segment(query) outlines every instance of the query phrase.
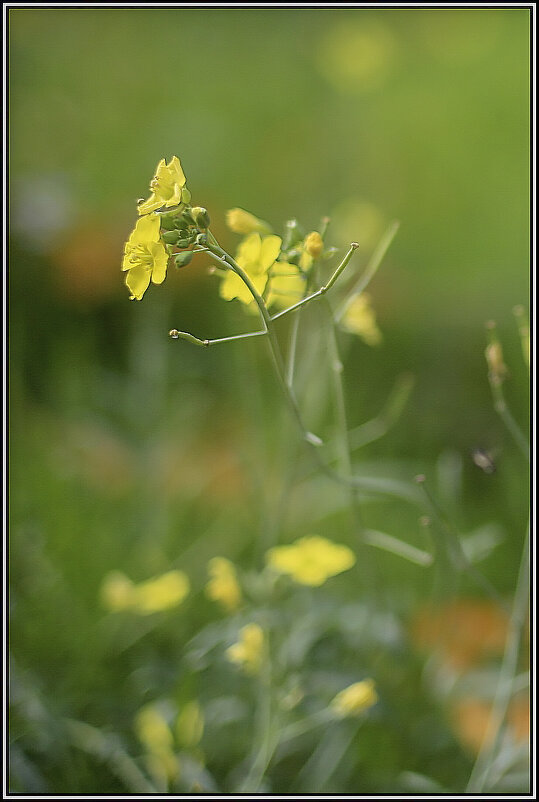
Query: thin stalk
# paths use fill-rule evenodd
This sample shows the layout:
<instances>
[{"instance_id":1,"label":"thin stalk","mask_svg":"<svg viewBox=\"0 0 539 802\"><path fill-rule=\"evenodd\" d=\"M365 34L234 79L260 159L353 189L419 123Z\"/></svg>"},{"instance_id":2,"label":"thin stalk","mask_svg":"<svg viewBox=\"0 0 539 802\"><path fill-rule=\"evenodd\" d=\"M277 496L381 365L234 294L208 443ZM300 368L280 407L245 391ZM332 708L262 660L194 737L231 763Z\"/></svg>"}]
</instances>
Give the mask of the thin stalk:
<instances>
[{"instance_id":1,"label":"thin stalk","mask_svg":"<svg viewBox=\"0 0 539 802\"><path fill-rule=\"evenodd\" d=\"M352 299L363 291L371 281L378 269L397 232L400 225L399 221L392 222L373 253L367 267L356 283L352 287L347 295L347 299L340 307L335 316L335 319L338 323L342 318L348 306Z\"/></svg>"},{"instance_id":2,"label":"thin stalk","mask_svg":"<svg viewBox=\"0 0 539 802\"><path fill-rule=\"evenodd\" d=\"M466 792L478 794L482 792L488 781L490 772L500 741L502 727L513 692L523 627L528 613L530 581L529 546L529 532L530 528L528 523L522 554L503 660L498 679L497 688L487 728L480 751L470 777Z\"/></svg>"}]
</instances>

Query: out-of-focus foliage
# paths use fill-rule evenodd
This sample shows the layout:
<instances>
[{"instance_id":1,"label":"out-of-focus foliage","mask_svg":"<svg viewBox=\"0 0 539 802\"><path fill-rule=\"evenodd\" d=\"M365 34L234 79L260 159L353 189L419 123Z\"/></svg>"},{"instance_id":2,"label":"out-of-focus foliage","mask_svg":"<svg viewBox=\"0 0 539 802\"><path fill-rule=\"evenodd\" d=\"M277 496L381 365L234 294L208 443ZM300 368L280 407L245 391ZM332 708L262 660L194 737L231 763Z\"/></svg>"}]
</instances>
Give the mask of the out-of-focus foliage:
<instances>
[{"instance_id":1,"label":"out-of-focus foliage","mask_svg":"<svg viewBox=\"0 0 539 802\"><path fill-rule=\"evenodd\" d=\"M521 453L492 406L485 358L484 320L496 318L506 372L503 389L515 419L526 429L527 370L511 308L528 302L529 195L529 11L522 9L382 9L42 8L9 10L10 140L9 390L10 468L11 790L26 793L125 793L258 790L263 792L426 793L464 790L484 738L509 622L470 572L459 572L443 537L401 493L422 472L470 560L510 605L516 584L528 508L527 471ZM285 221L297 216L308 234L328 214L332 243L342 248L358 240L355 271L363 270L391 220L400 220L400 230L370 288L369 331L384 334L376 349L344 332L340 340L349 425L358 444L353 469L371 483L391 480L392 497L362 491L362 512L375 550L319 587L302 586L263 567L270 549L316 534L356 552L346 494L320 474L310 473L272 375L263 342L248 341L201 349L166 338L173 325L206 338L238 333L251 321L237 301L224 301L203 257L147 289L142 303L130 302L120 269L138 198L149 197L148 180L160 158L180 154L195 202L208 208L216 236L234 254L239 238L225 226L227 209L248 209L282 236ZM526 787L525 752L528 722L525 642L503 735L505 768L496 769L494 789L519 793ZM322 375L328 348L322 337L307 344L308 358L297 368L301 401L313 429L331 437L330 394ZM331 703L342 692L372 678L376 686L361 716L331 717ZM268 747L268 766L261 765L264 701L259 695L272 679L272 719L287 737ZM433 564L402 560L382 532L414 546L416 557L438 545ZM254 673L229 658L250 628L264 637L249 641ZM286 341L290 329L284 320L278 334Z\"/></svg>"}]
</instances>

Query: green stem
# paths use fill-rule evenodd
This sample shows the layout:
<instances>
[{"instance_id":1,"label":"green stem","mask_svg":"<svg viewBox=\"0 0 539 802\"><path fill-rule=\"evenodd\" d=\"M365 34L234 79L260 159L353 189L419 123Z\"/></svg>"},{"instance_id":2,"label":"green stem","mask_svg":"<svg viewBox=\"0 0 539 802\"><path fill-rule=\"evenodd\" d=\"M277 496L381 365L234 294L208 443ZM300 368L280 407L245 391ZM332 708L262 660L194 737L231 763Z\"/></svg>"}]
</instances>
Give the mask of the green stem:
<instances>
[{"instance_id":1,"label":"green stem","mask_svg":"<svg viewBox=\"0 0 539 802\"><path fill-rule=\"evenodd\" d=\"M487 784L491 767L496 756L501 736L502 727L514 689L514 679L516 675L522 633L528 611L530 578L529 551L529 523L524 542L519 572L503 659L492 709L482 746L471 774L466 793L480 794Z\"/></svg>"}]
</instances>

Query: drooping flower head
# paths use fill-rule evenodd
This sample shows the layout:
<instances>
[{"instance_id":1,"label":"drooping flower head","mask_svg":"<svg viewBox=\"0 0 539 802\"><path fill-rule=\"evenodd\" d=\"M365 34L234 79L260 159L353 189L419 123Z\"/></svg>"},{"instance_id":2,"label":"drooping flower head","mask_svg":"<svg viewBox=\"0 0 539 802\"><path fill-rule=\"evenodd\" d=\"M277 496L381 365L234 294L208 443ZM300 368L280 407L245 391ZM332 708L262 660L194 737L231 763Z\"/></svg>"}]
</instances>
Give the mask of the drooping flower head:
<instances>
[{"instance_id":1,"label":"drooping flower head","mask_svg":"<svg viewBox=\"0 0 539 802\"><path fill-rule=\"evenodd\" d=\"M125 283L132 293L131 297L140 301L151 281L156 284L160 284L165 280L168 259L168 255L160 239L160 219L158 215L148 214L139 219L125 246L123 259L122 270L127 272Z\"/></svg>"},{"instance_id":2,"label":"drooping flower head","mask_svg":"<svg viewBox=\"0 0 539 802\"><path fill-rule=\"evenodd\" d=\"M236 262L244 270L251 280L257 292L261 294L264 290L268 279L268 272L279 255L282 241L280 237L274 235L262 236L255 232L248 236L241 242L236 255ZM229 270L222 282L220 288L221 297L227 300L237 298L245 304L250 304L253 299L251 293L240 277L231 270Z\"/></svg>"},{"instance_id":3,"label":"drooping flower head","mask_svg":"<svg viewBox=\"0 0 539 802\"><path fill-rule=\"evenodd\" d=\"M182 169L181 164L177 156L174 156L168 165L162 158L157 166L155 174L150 184L150 188L152 193L147 200L139 204L137 208L139 215L144 215L163 207L173 207L189 200L185 196L185 191L182 199L182 191L185 187L186 179Z\"/></svg>"},{"instance_id":4,"label":"drooping flower head","mask_svg":"<svg viewBox=\"0 0 539 802\"><path fill-rule=\"evenodd\" d=\"M334 543L320 536L301 537L292 544L275 547L269 550L266 555L266 559L270 567L281 573L287 574L300 584L315 586L320 586L329 578L351 568L355 563L356 559L354 554L347 546Z\"/></svg>"}]
</instances>

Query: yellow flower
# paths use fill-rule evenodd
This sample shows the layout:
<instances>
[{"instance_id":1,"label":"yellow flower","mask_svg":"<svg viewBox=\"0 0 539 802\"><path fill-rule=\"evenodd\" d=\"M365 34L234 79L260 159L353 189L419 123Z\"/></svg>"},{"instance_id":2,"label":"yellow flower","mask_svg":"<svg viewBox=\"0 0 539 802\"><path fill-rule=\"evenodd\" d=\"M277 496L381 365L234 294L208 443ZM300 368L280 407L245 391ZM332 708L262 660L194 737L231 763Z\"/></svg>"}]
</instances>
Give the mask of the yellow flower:
<instances>
[{"instance_id":1,"label":"yellow flower","mask_svg":"<svg viewBox=\"0 0 539 802\"><path fill-rule=\"evenodd\" d=\"M134 597L134 585L132 581L120 571L111 571L104 579L101 588L101 600L105 607L114 612L131 608Z\"/></svg>"},{"instance_id":2,"label":"yellow flower","mask_svg":"<svg viewBox=\"0 0 539 802\"><path fill-rule=\"evenodd\" d=\"M167 166L165 159L161 159L156 169L155 175L150 183L150 188L153 192L147 200L139 204L137 208L140 215L144 215L163 207L171 207L179 205L182 200L182 190L185 186L186 180L178 157L174 156Z\"/></svg>"},{"instance_id":3,"label":"yellow flower","mask_svg":"<svg viewBox=\"0 0 539 802\"><path fill-rule=\"evenodd\" d=\"M298 302L304 297L306 284L305 279L296 265L291 264L284 262L276 262L273 267L269 281L269 289L267 297L267 306L273 305L280 309L284 309Z\"/></svg>"},{"instance_id":4,"label":"yellow flower","mask_svg":"<svg viewBox=\"0 0 539 802\"><path fill-rule=\"evenodd\" d=\"M131 292L131 297L140 301L151 281L156 284L160 284L165 280L168 259L168 255L159 237L160 227L160 219L158 215L148 214L139 219L125 246L122 266L122 270L127 272L125 283Z\"/></svg>"},{"instance_id":5,"label":"yellow flower","mask_svg":"<svg viewBox=\"0 0 539 802\"><path fill-rule=\"evenodd\" d=\"M189 593L189 581L186 575L178 570L172 570L160 576L145 581L135 586L135 597L133 605L134 610L142 614L149 614L170 609L179 605Z\"/></svg>"},{"instance_id":6,"label":"yellow flower","mask_svg":"<svg viewBox=\"0 0 539 802\"><path fill-rule=\"evenodd\" d=\"M260 670L263 661L265 648L265 640L264 633L259 625L252 623L247 625L240 630L240 637L238 641L226 650L226 656L229 661L238 665L248 674L257 674Z\"/></svg>"},{"instance_id":7,"label":"yellow flower","mask_svg":"<svg viewBox=\"0 0 539 802\"><path fill-rule=\"evenodd\" d=\"M346 546L337 544L319 536L302 537L290 545L279 546L271 549L266 554L267 563L275 570L289 575L298 583L313 586L320 586L329 578L351 568L355 564L356 560L354 553Z\"/></svg>"},{"instance_id":8,"label":"yellow flower","mask_svg":"<svg viewBox=\"0 0 539 802\"><path fill-rule=\"evenodd\" d=\"M172 748L174 742L173 735L166 720L155 704L148 704L138 711L135 718L135 731L139 739L150 752L161 752Z\"/></svg>"},{"instance_id":9,"label":"yellow flower","mask_svg":"<svg viewBox=\"0 0 539 802\"><path fill-rule=\"evenodd\" d=\"M366 679L353 684L344 689L336 695L330 704L330 709L337 715L341 717L361 715L365 711L374 705L378 700L378 696L376 692L374 680L370 679Z\"/></svg>"},{"instance_id":10,"label":"yellow flower","mask_svg":"<svg viewBox=\"0 0 539 802\"><path fill-rule=\"evenodd\" d=\"M375 313L370 303L370 297L363 292L359 295L354 296L352 300L347 306L341 322L342 326L348 331L361 337L368 345L375 346L379 345L382 341L382 335L377 325L376 320Z\"/></svg>"},{"instance_id":11,"label":"yellow flower","mask_svg":"<svg viewBox=\"0 0 539 802\"><path fill-rule=\"evenodd\" d=\"M210 599L221 603L228 612L234 612L240 606L242 597L241 590L237 581L235 568L232 562L222 557L215 557L210 560L208 566L208 570L210 578L206 586L206 593Z\"/></svg>"},{"instance_id":12,"label":"yellow flower","mask_svg":"<svg viewBox=\"0 0 539 802\"><path fill-rule=\"evenodd\" d=\"M148 704L136 714L134 726L137 736L147 751L145 758L150 773L161 781L173 781L179 773L179 764L173 749L174 742L173 735L166 720L155 704Z\"/></svg>"},{"instance_id":13,"label":"yellow flower","mask_svg":"<svg viewBox=\"0 0 539 802\"><path fill-rule=\"evenodd\" d=\"M279 255L282 241L280 237L273 235L261 237L259 233L252 233L240 243L236 256L236 262L247 274L259 294L264 291L268 277L268 272ZM250 304L253 299L250 291L237 274L230 269L227 273L220 286L220 296L227 300L237 298L245 304Z\"/></svg>"},{"instance_id":14,"label":"yellow flower","mask_svg":"<svg viewBox=\"0 0 539 802\"><path fill-rule=\"evenodd\" d=\"M256 217L252 214L240 208L234 208L226 212L226 223L229 229L235 233L247 235L255 232L267 234L271 231L271 227L264 221Z\"/></svg>"},{"instance_id":15,"label":"yellow flower","mask_svg":"<svg viewBox=\"0 0 539 802\"><path fill-rule=\"evenodd\" d=\"M189 592L189 581L186 575L178 570L174 570L135 585L129 578L119 571L113 571L108 574L103 581L101 589L101 598L104 605L112 612L127 610L145 615L174 608L182 602Z\"/></svg>"},{"instance_id":16,"label":"yellow flower","mask_svg":"<svg viewBox=\"0 0 539 802\"><path fill-rule=\"evenodd\" d=\"M175 729L177 740L181 747L191 748L197 745L202 737L204 726L204 717L200 706L195 699L186 703L178 715L176 722Z\"/></svg>"}]
</instances>

